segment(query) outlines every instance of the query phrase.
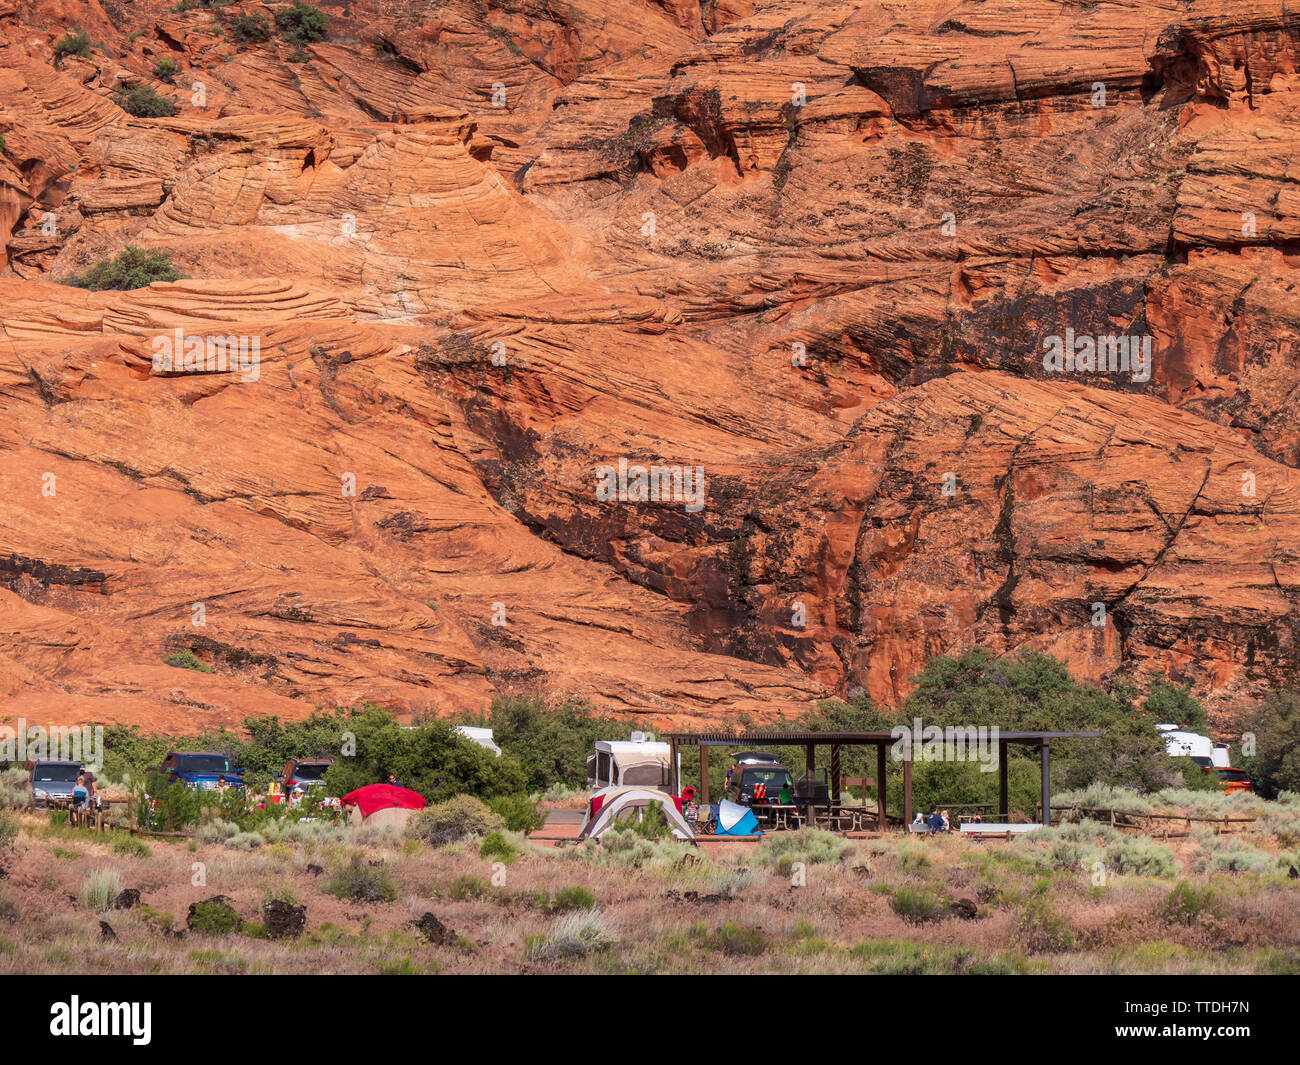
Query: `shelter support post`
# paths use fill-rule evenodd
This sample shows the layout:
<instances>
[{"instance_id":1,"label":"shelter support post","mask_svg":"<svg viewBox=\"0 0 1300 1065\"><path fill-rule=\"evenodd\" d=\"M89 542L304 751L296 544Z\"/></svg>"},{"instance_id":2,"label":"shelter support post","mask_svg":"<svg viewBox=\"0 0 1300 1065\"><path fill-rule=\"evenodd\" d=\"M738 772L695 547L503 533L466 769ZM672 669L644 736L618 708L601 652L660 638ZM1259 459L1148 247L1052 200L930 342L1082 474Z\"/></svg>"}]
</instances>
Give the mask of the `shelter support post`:
<instances>
[{"instance_id":1,"label":"shelter support post","mask_svg":"<svg viewBox=\"0 0 1300 1065\"><path fill-rule=\"evenodd\" d=\"M838 803L841 792L841 746L834 743L831 747L830 784L830 797L832 804Z\"/></svg>"},{"instance_id":2,"label":"shelter support post","mask_svg":"<svg viewBox=\"0 0 1300 1065\"><path fill-rule=\"evenodd\" d=\"M1008 743L1004 740L999 740L998 756L999 760L999 800L998 809L1000 823L1008 823L1009 814L1008 805Z\"/></svg>"},{"instance_id":3,"label":"shelter support post","mask_svg":"<svg viewBox=\"0 0 1300 1065\"><path fill-rule=\"evenodd\" d=\"M703 744L699 747L700 755L700 789L699 801L704 804L710 804L709 745Z\"/></svg>"},{"instance_id":4,"label":"shelter support post","mask_svg":"<svg viewBox=\"0 0 1300 1065\"><path fill-rule=\"evenodd\" d=\"M911 823L913 816L912 771L912 762L909 750L903 760L904 820L905 825Z\"/></svg>"},{"instance_id":5,"label":"shelter support post","mask_svg":"<svg viewBox=\"0 0 1300 1065\"><path fill-rule=\"evenodd\" d=\"M1048 739L1042 739L1040 743L1041 808L1042 812L1042 824L1050 826L1050 745Z\"/></svg>"},{"instance_id":6,"label":"shelter support post","mask_svg":"<svg viewBox=\"0 0 1300 1065\"><path fill-rule=\"evenodd\" d=\"M678 748L675 740L670 742L670 764L669 773L670 789L673 794L680 794L681 788L680 775L678 769Z\"/></svg>"},{"instance_id":7,"label":"shelter support post","mask_svg":"<svg viewBox=\"0 0 1300 1065\"><path fill-rule=\"evenodd\" d=\"M813 774L815 770L815 745L811 744L805 744L806 754L806 770L809 775Z\"/></svg>"},{"instance_id":8,"label":"shelter support post","mask_svg":"<svg viewBox=\"0 0 1300 1065\"><path fill-rule=\"evenodd\" d=\"M887 824L886 805L886 746L884 742L876 743L877 750L877 793L878 815L877 821L878 831L882 832L886 831Z\"/></svg>"}]
</instances>

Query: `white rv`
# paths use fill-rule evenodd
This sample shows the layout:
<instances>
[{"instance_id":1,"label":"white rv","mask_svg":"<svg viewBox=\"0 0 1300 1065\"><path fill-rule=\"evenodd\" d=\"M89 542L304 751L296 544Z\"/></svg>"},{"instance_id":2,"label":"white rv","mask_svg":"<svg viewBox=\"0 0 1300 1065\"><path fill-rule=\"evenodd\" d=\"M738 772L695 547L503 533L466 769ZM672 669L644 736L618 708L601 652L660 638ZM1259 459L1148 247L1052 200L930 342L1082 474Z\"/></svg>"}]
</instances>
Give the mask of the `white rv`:
<instances>
[{"instance_id":1,"label":"white rv","mask_svg":"<svg viewBox=\"0 0 1300 1065\"><path fill-rule=\"evenodd\" d=\"M630 741L596 741L595 753L587 758L587 784L595 788L618 786L637 786L670 791L672 786L671 757L670 744L657 741L634 732Z\"/></svg>"},{"instance_id":2,"label":"white rv","mask_svg":"<svg viewBox=\"0 0 1300 1065\"><path fill-rule=\"evenodd\" d=\"M1186 756L1203 767L1230 767L1230 752L1227 744L1215 744L1209 737L1183 730L1172 724L1159 724L1155 727L1161 733L1166 745L1166 753L1171 756Z\"/></svg>"},{"instance_id":3,"label":"white rv","mask_svg":"<svg viewBox=\"0 0 1300 1065\"><path fill-rule=\"evenodd\" d=\"M490 728L463 725L454 727L457 733L498 756L502 755L502 750L494 741L494 731Z\"/></svg>"}]
</instances>

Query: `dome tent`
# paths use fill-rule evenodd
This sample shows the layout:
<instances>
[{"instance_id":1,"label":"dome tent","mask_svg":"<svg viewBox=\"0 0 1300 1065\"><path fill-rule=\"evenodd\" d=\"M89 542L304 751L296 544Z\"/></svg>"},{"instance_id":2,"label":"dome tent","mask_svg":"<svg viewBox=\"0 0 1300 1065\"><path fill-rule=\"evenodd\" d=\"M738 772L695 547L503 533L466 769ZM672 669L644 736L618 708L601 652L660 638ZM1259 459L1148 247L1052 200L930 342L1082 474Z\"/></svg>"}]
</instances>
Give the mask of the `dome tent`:
<instances>
[{"instance_id":1,"label":"dome tent","mask_svg":"<svg viewBox=\"0 0 1300 1065\"><path fill-rule=\"evenodd\" d=\"M597 792L590 799L577 842L591 838L596 839L623 818L634 818L639 821L651 805L659 806L674 837L683 840L694 840L695 833L683 816L677 798L659 791L642 787L611 787Z\"/></svg>"}]
</instances>

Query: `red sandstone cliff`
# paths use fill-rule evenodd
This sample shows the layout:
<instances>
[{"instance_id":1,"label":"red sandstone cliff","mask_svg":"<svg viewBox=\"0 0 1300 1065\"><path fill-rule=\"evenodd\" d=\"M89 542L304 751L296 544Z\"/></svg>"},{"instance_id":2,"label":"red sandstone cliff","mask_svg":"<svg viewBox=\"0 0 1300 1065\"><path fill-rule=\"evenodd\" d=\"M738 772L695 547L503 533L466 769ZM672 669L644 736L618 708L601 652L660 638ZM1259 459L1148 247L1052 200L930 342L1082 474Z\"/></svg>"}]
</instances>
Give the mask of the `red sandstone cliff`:
<instances>
[{"instance_id":1,"label":"red sandstone cliff","mask_svg":"<svg viewBox=\"0 0 1300 1065\"><path fill-rule=\"evenodd\" d=\"M237 43L226 23L235 11L272 19L275 4L174 11L171 2L0 2L0 718L131 721L176 728L369 699L405 711L476 711L497 691L567 691L678 723L786 710L855 686L894 702L927 656L977 645L1049 649L1089 678L1126 668L1190 681L1218 713L1295 676L1300 585L1300 299L1300 196L1294 156L1300 20L1279 1L905 4L808 0L320 3L334 20L328 41ZM129 292L91 293L53 283L129 243L170 251L188 279ZM1150 375L1046 372L1043 340L1067 334L1149 336ZM176 331L258 338L257 376L159 372L155 340ZM704 505L599 498L597 469L619 464L703 467ZM175 118L131 118L112 90L141 82L176 101ZM91 56L54 58L53 43L71 28L90 36ZM164 657L187 647L216 672L177 670ZM152 76L164 57L180 68L170 85Z\"/></svg>"}]
</instances>

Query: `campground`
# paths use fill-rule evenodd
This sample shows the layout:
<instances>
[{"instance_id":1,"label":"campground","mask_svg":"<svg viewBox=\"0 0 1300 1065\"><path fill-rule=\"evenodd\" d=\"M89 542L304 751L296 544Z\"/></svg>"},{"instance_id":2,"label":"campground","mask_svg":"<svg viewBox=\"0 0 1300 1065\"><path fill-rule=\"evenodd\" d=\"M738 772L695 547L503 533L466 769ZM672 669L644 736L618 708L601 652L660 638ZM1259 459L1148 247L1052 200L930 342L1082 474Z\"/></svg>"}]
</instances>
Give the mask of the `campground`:
<instances>
[{"instance_id":1,"label":"campground","mask_svg":"<svg viewBox=\"0 0 1300 1065\"><path fill-rule=\"evenodd\" d=\"M629 826L575 847L501 830L436 847L395 825L301 825L277 839L175 840L71 828L35 811L9 814L18 831L5 852L0 889L0 972L97 973L888 973L1292 973L1300 971L1300 889L1294 853L1296 809L1278 807L1253 833L1229 838L1201 832L1164 842L1090 823L1058 827L1009 841L972 841L955 833L929 838L893 832L850 839L819 831L784 832L753 841L692 844L644 837ZM272 899L303 912L302 931L288 938L269 939L266 905ZM538 837L578 832L571 812L535 833Z\"/></svg>"}]
</instances>

